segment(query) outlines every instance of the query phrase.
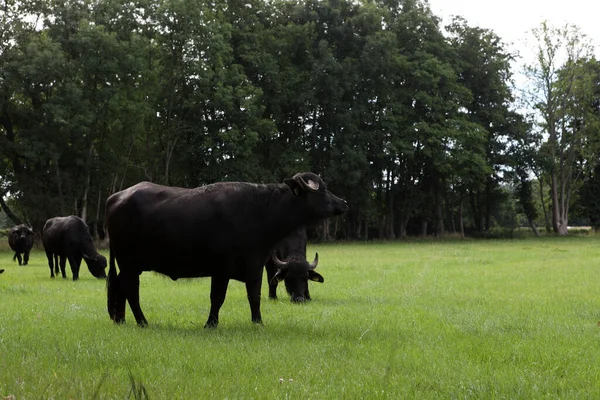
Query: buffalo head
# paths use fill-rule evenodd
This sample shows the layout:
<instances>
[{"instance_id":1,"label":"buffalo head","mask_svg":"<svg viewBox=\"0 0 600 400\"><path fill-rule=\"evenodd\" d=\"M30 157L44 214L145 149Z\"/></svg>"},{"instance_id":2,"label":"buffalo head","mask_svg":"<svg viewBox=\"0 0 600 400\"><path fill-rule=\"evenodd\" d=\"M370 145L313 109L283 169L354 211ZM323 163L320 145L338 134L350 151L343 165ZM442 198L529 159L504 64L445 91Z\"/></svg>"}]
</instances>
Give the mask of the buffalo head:
<instances>
[{"instance_id":1,"label":"buffalo head","mask_svg":"<svg viewBox=\"0 0 600 400\"><path fill-rule=\"evenodd\" d=\"M9 242L13 241L12 242L11 247L13 246L25 249L27 247L31 248L33 246L28 246L33 244L33 240L34 234L33 230L25 225L21 224L16 226L12 228L9 234L10 238Z\"/></svg>"},{"instance_id":2,"label":"buffalo head","mask_svg":"<svg viewBox=\"0 0 600 400\"><path fill-rule=\"evenodd\" d=\"M306 260L294 259L283 261L279 260L275 252L273 252L272 260L277 268L277 271L273 279L276 279L280 282L285 281L286 290L291 297L291 302L300 303L311 299L308 290L308 280L323 283L324 279L319 273L315 272L318 262L318 253L316 253L315 258L310 265Z\"/></svg>"},{"instance_id":3,"label":"buffalo head","mask_svg":"<svg viewBox=\"0 0 600 400\"><path fill-rule=\"evenodd\" d=\"M92 275L97 278L102 279L106 279L107 277L105 270L107 265L107 261L105 257L100 254L96 254L95 256L91 257L84 256L89 270Z\"/></svg>"},{"instance_id":4,"label":"buffalo head","mask_svg":"<svg viewBox=\"0 0 600 400\"><path fill-rule=\"evenodd\" d=\"M322 179L316 174L309 172L295 174L294 177L284 180L284 182L292 191L297 196L304 196L308 205L318 219L323 219L343 214L348 208L347 202L328 191L326 186Z\"/></svg>"}]
</instances>

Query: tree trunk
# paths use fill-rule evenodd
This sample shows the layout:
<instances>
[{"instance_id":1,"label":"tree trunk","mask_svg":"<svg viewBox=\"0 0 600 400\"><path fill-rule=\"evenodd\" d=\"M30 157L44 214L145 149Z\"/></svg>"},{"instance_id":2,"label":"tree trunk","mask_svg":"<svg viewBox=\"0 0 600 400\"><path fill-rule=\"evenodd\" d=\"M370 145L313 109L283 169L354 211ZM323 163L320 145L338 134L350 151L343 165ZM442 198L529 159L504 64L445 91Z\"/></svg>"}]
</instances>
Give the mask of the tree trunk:
<instances>
[{"instance_id":1,"label":"tree trunk","mask_svg":"<svg viewBox=\"0 0 600 400\"><path fill-rule=\"evenodd\" d=\"M539 237L540 235L539 231L535 223L535 222L532 218L528 218L528 222L533 232L536 237Z\"/></svg>"},{"instance_id":2,"label":"tree trunk","mask_svg":"<svg viewBox=\"0 0 600 400\"><path fill-rule=\"evenodd\" d=\"M423 218L421 221L420 228L420 236L422 237L426 237L427 235L428 222L427 219Z\"/></svg>"},{"instance_id":3,"label":"tree trunk","mask_svg":"<svg viewBox=\"0 0 600 400\"><path fill-rule=\"evenodd\" d=\"M558 187L556 174L553 172L551 176L551 188L552 214L551 212L552 220L552 226L554 233L559 233L559 210L558 191Z\"/></svg>"},{"instance_id":4,"label":"tree trunk","mask_svg":"<svg viewBox=\"0 0 600 400\"><path fill-rule=\"evenodd\" d=\"M18 225L23 224L22 223L21 219L12 212L4 200L3 196L0 196L0 206L6 215L15 225Z\"/></svg>"},{"instance_id":5,"label":"tree trunk","mask_svg":"<svg viewBox=\"0 0 600 400\"><path fill-rule=\"evenodd\" d=\"M92 142L89 148L87 157L86 162L85 171L86 169L86 175L83 193L82 197L81 212L81 218L87 225L88 196L91 179L91 165L93 154L94 143Z\"/></svg>"},{"instance_id":6,"label":"tree trunk","mask_svg":"<svg viewBox=\"0 0 600 400\"><path fill-rule=\"evenodd\" d=\"M442 202L442 197L440 191L440 184L436 182L435 193L435 208L436 230L436 236L441 239L445 234L445 230L443 217Z\"/></svg>"},{"instance_id":7,"label":"tree trunk","mask_svg":"<svg viewBox=\"0 0 600 400\"><path fill-rule=\"evenodd\" d=\"M378 239L383 239L384 237L384 228L385 220L384 216L380 214L378 217L377 222L378 220Z\"/></svg>"},{"instance_id":8,"label":"tree trunk","mask_svg":"<svg viewBox=\"0 0 600 400\"><path fill-rule=\"evenodd\" d=\"M541 177L542 176L537 176L538 181L539 185L539 193L541 206L544 213L545 229L547 233L551 232L551 227L548 215L547 208L545 204L543 192L543 181Z\"/></svg>"},{"instance_id":9,"label":"tree trunk","mask_svg":"<svg viewBox=\"0 0 600 400\"><path fill-rule=\"evenodd\" d=\"M329 226L329 221L328 219L324 219L322 223L322 240L325 241L330 241Z\"/></svg>"},{"instance_id":10,"label":"tree trunk","mask_svg":"<svg viewBox=\"0 0 600 400\"><path fill-rule=\"evenodd\" d=\"M454 234L456 233L456 225L454 211L455 203L455 196L453 192L449 199L446 200L447 208L447 212L446 210L447 217L450 223L450 227L449 228L451 233Z\"/></svg>"},{"instance_id":11,"label":"tree trunk","mask_svg":"<svg viewBox=\"0 0 600 400\"><path fill-rule=\"evenodd\" d=\"M407 236L407 230L408 218L404 215L403 214L400 218L399 225L399 238L401 239L405 239Z\"/></svg>"},{"instance_id":12,"label":"tree trunk","mask_svg":"<svg viewBox=\"0 0 600 400\"><path fill-rule=\"evenodd\" d=\"M65 211L63 195L62 186L62 180L60 174L60 169L58 161L58 156L54 154L55 173L55 177L57 189L58 199L59 197L60 214L61 216L65 216Z\"/></svg>"},{"instance_id":13,"label":"tree trunk","mask_svg":"<svg viewBox=\"0 0 600 400\"><path fill-rule=\"evenodd\" d=\"M395 239L394 224L394 197L392 193L390 193L388 197L388 213L386 219L386 238L389 239Z\"/></svg>"},{"instance_id":14,"label":"tree trunk","mask_svg":"<svg viewBox=\"0 0 600 400\"><path fill-rule=\"evenodd\" d=\"M554 232L561 236L568 235L568 211L566 191L565 187L565 183L562 179L559 187L559 183L556 174L552 173L552 220ZM559 197L559 189L561 194Z\"/></svg>"},{"instance_id":15,"label":"tree trunk","mask_svg":"<svg viewBox=\"0 0 600 400\"><path fill-rule=\"evenodd\" d=\"M465 238L464 228L463 213L463 201L464 199L461 195L460 199L458 213L459 223L459 227L461 238Z\"/></svg>"},{"instance_id":16,"label":"tree trunk","mask_svg":"<svg viewBox=\"0 0 600 400\"><path fill-rule=\"evenodd\" d=\"M99 238L99 226L100 220L101 200L101 188L99 185L98 190L98 195L96 207L95 224L94 223L93 233L95 238Z\"/></svg>"},{"instance_id":17,"label":"tree trunk","mask_svg":"<svg viewBox=\"0 0 600 400\"><path fill-rule=\"evenodd\" d=\"M170 164L172 159L172 155L178 141L178 137L176 137L173 141L172 143L168 143L167 148L165 152L165 185L169 185L170 177Z\"/></svg>"}]
</instances>

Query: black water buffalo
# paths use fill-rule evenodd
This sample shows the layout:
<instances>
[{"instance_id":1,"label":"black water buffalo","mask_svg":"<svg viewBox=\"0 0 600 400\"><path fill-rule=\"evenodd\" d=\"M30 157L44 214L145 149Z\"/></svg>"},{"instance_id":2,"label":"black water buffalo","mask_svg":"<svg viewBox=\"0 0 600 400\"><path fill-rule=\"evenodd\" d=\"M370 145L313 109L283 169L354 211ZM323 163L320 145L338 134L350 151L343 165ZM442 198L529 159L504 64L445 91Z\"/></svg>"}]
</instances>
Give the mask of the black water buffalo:
<instances>
[{"instance_id":1,"label":"black water buffalo","mask_svg":"<svg viewBox=\"0 0 600 400\"><path fill-rule=\"evenodd\" d=\"M125 322L125 307L128 302L139 326L148 325L139 304L139 276L144 271L156 271L173 279L211 276L211 307L205 327L214 327L218 325L219 311L225 299L229 280L234 279L245 283L253 323L261 323L260 296L264 265L276 243L299 227L345 212L348 207L345 201L330 193L318 175L309 172L298 174L280 184L258 184L239 182L223 182L192 189L169 187L143 182L110 196L106 204L106 220L110 241L110 263L107 285L108 314L117 323ZM115 259L119 266L119 275L116 270Z\"/></svg>"},{"instance_id":2,"label":"black water buffalo","mask_svg":"<svg viewBox=\"0 0 600 400\"><path fill-rule=\"evenodd\" d=\"M14 252L13 261L18 260L19 265L27 265L29 260L29 255L34 243L34 233L32 229L23 224L14 226L10 231L8 239L9 245ZM23 254L23 259L21 255L21 254Z\"/></svg>"},{"instance_id":3,"label":"black water buffalo","mask_svg":"<svg viewBox=\"0 0 600 400\"><path fill-rule=\"evenodd\" d=\"M47 220L42 231L42 239L44 248L46 253L51 274L51 278L55 277L54 271L58 276L59 270L59 257L60 259L60 268L63 278L66 278L65 266L68 258L73 276L73 280L78 280L80 267L82 258L85 260L89 270L92 275L97 278L106 278L105 270L107 263L106 257L98 253L92 239L87 226L82 219L76 216L68 216L66 217L57 217Z\"/></svg>"},{"instance_id":4,"label":"black water buffalo","mask_svg":"<svg viewBox=\"0 0 600 400\"><path fill-rule=\"evenodd\" d=\"M4 272L5 270L4 269L0 269L0 274Z\"/></svg>"},{"instance_id":5,"label":"black water buffalo","mask_svg":"<svg viewBox=\"0 0 600 400\"><path fill-rule=\"evenodd\" d=\"M284 281L287 293L291 296L291 302L303 302L311 299L308 287L308 280L324 283L324 278L318 273L314 271L318 264L318 254L316 254L313 262L309 264L306 258L306 247L307 237L305 228L301 227L281 241L276 245L271 257L266 262L265 267L267 274L267 281L269 285L269 298L273 299L277 299L277 290L278 282Z\"/></svg>"}]
</instances>

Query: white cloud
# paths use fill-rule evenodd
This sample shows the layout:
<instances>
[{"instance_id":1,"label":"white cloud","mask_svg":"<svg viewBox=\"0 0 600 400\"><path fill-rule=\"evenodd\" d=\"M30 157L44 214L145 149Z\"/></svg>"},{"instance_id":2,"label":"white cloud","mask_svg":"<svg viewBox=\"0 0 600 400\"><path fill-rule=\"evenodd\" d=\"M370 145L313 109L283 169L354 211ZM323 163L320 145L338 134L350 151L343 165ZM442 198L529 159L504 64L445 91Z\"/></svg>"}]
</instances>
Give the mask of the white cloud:
<instances>
[{"instance_id":1,"label":"white cloud","mask_svg":"<svg viewBox=\"0 0 600 400\"><path fill-rule=\"evenodd\" d=\"M539 27L542 21L547 20L549 24L557 27L562 26L566 23L577 25L583 33L589 36L596 48L596 56L600 58L600 2L587 0L571 0L567 1L545 0L511 0L497 1L475 0L428 0L431 8L435 15L443 18L444 23L449 22L452 15L459 15L465 18L470 25L493 30L502 39L513 48L522 52L527 51L524 41L533 27Z\"/></svg>"},{"instance_id":2,"label":"white cloud","mask_svg":"<svg viewBox=\"0 0 600 400\"><path fill-rule=\"evenodd\" d=\"M434 14L443 19L442 27L450 22L452 16L459 15L466 19L469 25L492 30L507 44L506 50L512 53L517 52L520 56L512 65L513 76L517 90L516 95L527 86L527 79L523 73L525 64L531 64L535 58L534 42L530 32L534 28L539 27L542 21L546 20L550 26L561 27L568 23L578 26L582 33L586 34L595 48L596 58L600 58L600 2L587 0L571 0L567 1L547 0L506 0L502 1L470 0L428 0Z\"/></svg>"}]
</instances>

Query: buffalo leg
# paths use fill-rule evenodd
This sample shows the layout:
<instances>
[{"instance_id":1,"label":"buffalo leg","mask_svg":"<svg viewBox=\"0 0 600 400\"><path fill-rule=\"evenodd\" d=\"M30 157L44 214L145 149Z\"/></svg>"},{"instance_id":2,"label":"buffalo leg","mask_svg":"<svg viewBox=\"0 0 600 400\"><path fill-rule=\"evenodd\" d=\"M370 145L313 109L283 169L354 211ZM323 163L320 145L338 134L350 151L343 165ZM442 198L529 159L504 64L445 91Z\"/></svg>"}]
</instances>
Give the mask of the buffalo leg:
<instances>
[{"instance_id":1,"label":"buffalo leg","mask_svg":"<svg viewBox=\"0 0 600 400\"><path fill-rule=\"evenodd\" d=\"M27 250L26 252L25 250L24 257L24 265L28 265L29 257L29 250Z\"/></svg>"},{"instance_id":2,"label":"buffalo leg","mask_svg":"<svg viewBox=\"0 0 600 400\"><path fill-rule=\"evenodd\" d=\"M127 300L138 325L144 327L148 325L148 323L141 309L139 298L139 274L128 274L126 275L121 273L119 276L121 292Z\"/></svg>"},{"instance_id":3,"label":"buffalo leg","mask_svg":"<svg viewBox=\"0 0 600 400\"><path fill-rule=\"evenodd\" d=\"M81 262L82 258L81 255L70 255L69 254L68 259L71 269L73 276L73 280L75 281L79 279L79 274Z\"/></svg>"},{"instance_id":4,"label":"buffalo leg","mask_svg":"<svg viewBox=\"0 0 600 400\"><path fill-rule=\"evenodd\" d=\"M46 255L48 260L48 264L50 269L51 275L50 277L53 278L55 277L54 272L54 265L53 259L54 261L54 255L51 253L47 251L46 250ZM58 274L58 271L57 272Z\"/></svg>"},{"instance_id":5,"label":"buffalo leg","mask_svg":"<svg viewBox=\"0 0 600 400\"><path fill-rule=\"evenodd\" d=\"M211 291L210 295L211 303L211 307L208 319L204 327L207 328L215 327L218 325L219 315L219 311L221 307L224 302L229 281L229 279L221 277L214 277L214 275L211 279Z\"/></svg>"},{"instance_id":6,"label":"buffalo leg","mask_svg":"<svg viewBox=\"0 0 600 400\"><path fill-rule=\"evenodd\" d=\"M114 276L109 274L107 285L107 299L109 314L114 323L121 324L125 323L125 319L126 297L121 283L120 276L114 275Z\"/></svg>"},{"instance_id":7,"label":"buffalo leg","mask_svg":"<svg viewBox=\"0 0 600 400\"><path fill-rule=\"evenodd\" d=\"M17 252L16 255L18 262L18 263L21 267L22 263L22 258L21 253Z\"/></svg>"},{"instance_id":8,"label":"buffalo leg","mask_svg":"<svg viewBox=\"0 0 600 400\"><path fill-rule=\"evenodd\" d=\"M269 298L275 300L277 299L277 293L278 281L274 278L276 271L276 267L270 259L266 264L265 267L267 274L267 279L269 290Z\"/></svg>"},{"instance_id":9,"label":"buffalo leg","mask_svg":"<svg viewBox=\"0 0 600 400\"><path fill-rule=\"evenodd\" d=\"M262 324L262 321L260 309L260 297L262 278L262 273L259 280L246 281L246 288L248 300L250 305L252 322L259 324Z\"/></svg>"},{"instance_id":10,"label":"buffalo leg","mask_svg":"<svg viewBox=\"0 0 600 400\"><path fill-rule=\"evenodd\" d=\"M66 257L63 255L59 256L55 256L55 264L57 267L58 269L58 265L60 264L60 268L62 276L62 277L66 279ZM56 272L56 274L58 274L58 270Z\"/></svg>"}]
</instances>

